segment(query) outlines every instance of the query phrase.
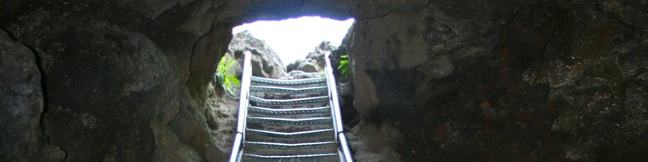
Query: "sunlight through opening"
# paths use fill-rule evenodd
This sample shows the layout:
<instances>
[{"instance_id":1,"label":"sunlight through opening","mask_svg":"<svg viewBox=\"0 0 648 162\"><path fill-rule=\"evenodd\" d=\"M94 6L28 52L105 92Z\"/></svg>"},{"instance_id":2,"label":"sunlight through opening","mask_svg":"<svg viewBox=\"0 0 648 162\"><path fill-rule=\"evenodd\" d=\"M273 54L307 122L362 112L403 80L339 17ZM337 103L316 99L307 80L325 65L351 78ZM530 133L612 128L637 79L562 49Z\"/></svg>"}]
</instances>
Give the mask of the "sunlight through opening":
<instances>
[{"instance_id":1,"label":"sunlight through opening","mask_svg":"<svg viewBox=\"0 0 648 162\"><path fill-rule=\"evenodd\" d=\"M258 21L241 25L234 28L232 33L235 34L247 30L255 37L264 41L277 53L284 64L288 64L300 59L303 59L308 53L313 51L315 47L323 41L330 41L332 45L338 47L350 27L353 23L355 19L348 19L343 21L319 17L306 16L297 18L275 21Z\"/></svg>"}]
</instances>

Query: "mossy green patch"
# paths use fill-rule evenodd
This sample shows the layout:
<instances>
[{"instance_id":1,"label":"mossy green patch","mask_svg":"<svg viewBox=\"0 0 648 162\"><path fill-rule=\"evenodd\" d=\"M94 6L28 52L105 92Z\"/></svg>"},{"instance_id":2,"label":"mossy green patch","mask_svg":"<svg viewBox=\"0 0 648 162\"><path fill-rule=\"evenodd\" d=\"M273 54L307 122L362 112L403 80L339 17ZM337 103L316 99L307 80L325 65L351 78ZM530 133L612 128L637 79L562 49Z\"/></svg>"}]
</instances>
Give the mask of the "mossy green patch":
<instances>
[{"instance_id":1,"label":"mossy green patch","mask_svg":"<svg viewBox=\"0 0 648 162\"><path fill-rule=\"evenodd\" d=\"M225 54L220 61L217 67L217 77L223 88L225 90L229 93L233 95L235 95L240 86L240 82L237 76L236 71L232 68L237 68L238 64L237 60L229 55Z\"/></svg>"}]
</instances>

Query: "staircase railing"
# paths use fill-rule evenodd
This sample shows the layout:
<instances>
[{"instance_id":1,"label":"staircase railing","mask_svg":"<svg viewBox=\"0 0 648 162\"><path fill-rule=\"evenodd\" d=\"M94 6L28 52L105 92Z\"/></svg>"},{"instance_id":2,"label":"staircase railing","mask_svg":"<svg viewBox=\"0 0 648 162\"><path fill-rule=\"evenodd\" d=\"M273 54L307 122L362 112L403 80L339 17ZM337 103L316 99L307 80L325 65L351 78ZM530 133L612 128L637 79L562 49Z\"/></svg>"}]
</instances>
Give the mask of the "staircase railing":
<instances>
[{"instance_id":1,"label":"staircase railing","mask_svg":"<svg viewBox=\"0 0 648 162\"><path fill-rule=\"evenodd\" d=\"M248 51L244 51L243 71L241 83L239 108L238 111L238 123L235 136L234 142L230 156L230 162L236 162L240 161L242 150L243 140L245 139L246 121L247 113L249 102L249 93L251 81L252 72L251 61L251 53Z\"/></svg>"},{"instance_id":2,"label":"staircase railing","mask_svg":"<svg viewBox=\"0 0 648 162\"><path fill-rule=\"evenodd\" d=\"M346 162L353 162L350 150L348 146L348 142L344 133L344 130L342 122L341 113L339 107L339 103L336 83L335 78L333 74L333 70L336 67L332 67L330 61L330 53L326 53L324 57L326 65L325 69L328 88L329 93L330 105L332 113L331 115L332 117L334 128L336 140L339 146L338 151L342 160Z\"/></svg>"},{"instance_id":3,"label":"staircase railing","mask_svg":"<svg viewBox=\"0 0 648 162\"><path fill-rule=\"evenodd\" d=\"M240 99L238 113L238 122L231 154L229 160L231 162L236 162L240 161L242 157L243 145L245 137L246 124L250 95L251 78L252 74L251 59L251 54L248 50L244 52L243 71L240 93ZM346 162L353 162L347 139L344 133L340 109L339 108L339 102L336 83L335 79L333 75L333 69L336 67L332 67L329 59L330 53L326 53L325 56L326 68L325 68L329 99L329 105L330 105L335 139L338 145L338 153L340 156L340 160Z\"/></svg>"}]
</instances>

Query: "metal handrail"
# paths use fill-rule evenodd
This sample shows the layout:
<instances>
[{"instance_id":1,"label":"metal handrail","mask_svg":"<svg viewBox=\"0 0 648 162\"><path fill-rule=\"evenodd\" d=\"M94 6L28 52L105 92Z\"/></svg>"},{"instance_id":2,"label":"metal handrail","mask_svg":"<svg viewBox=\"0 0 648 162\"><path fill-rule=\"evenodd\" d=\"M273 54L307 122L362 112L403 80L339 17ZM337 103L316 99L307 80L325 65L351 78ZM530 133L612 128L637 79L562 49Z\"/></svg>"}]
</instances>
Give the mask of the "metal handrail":
<instances>
[{"instance_id":1,"label":"metal handrail","mask_svg":"<svg viewBox=\"0 0 648 162\"><path fill-rule=\"evenodd\" d=\"M325 59L325 63L326 67L325 68L327 83L329 90L330 107L331 107L332 114L331 114L333 122L335 133L336 140L340 148L345 162L353 162L348 144L343 128L341 116L339 106L339 99L338 101L336 82L334 77L333 72L334 67L331 66L330 59L329 57L331 52L327 52L324 57Z\"/></svg>"},{"instance_id":2,"label":"metal handrail","mask_svg":"<svg viewBox=\"0 0 648 162\"><path fill-rule=\"evenodd\" d=\"M251 84L252 69L251 66L251 54L248 50L244 52L243 70L243 74L241 83L237 130L235 135L234 142L230 156L229 162L238 162L242 156L242 147L245 137L247 114L250 96L249 92ZM326 66L325 70L326 74L326 80L328 87L328 92L331 111L331 119L333 123L333 127L335 139L339 147L338 151L341 156L341 160L347 162L353 162L350 150L348 147L348 142L344 133L341 117L339 106L339 100L337 94L336 82L333 73L333 67L331 66L329 57L331 53L326 53L325 58Z\"/></svg>"},{"instance_id":3,"label":"metal handrail","mask_svg":"<svg viewBox=\"0 0 648 162\"><path fill-rule=\"evenodd\" d=\"M242 76L239 102L238 123L235 137L234 142L230 156L229 162L236 162L240 161L241 155L238 155L241 153L243 141L245 138L246 120L249 102L249 92L251 81L252 70L251 63L251 56L252 54L248 51L244 51L243 72Z\"/></svg>"}]
</instances>

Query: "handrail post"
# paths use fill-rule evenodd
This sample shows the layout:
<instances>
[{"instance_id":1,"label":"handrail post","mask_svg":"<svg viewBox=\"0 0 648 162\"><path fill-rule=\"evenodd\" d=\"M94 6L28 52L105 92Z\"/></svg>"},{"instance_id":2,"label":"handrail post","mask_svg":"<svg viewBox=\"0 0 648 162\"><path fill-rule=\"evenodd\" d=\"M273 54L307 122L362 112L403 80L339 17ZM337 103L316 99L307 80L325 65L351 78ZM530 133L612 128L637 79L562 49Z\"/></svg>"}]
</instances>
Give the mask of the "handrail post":
<instances>
[{"instance_id":1,"label":"handrail post","mask_svg":"<svg viewBox=\"0 0 648 162\"><path fill-rule=\"evenodd\" d=\"M243 141L245 138L246 121L247 113L247 109L249 102L249 92L251 81L252 70L251 63L251 56L252 54L248 51L244 51L243 70L240 93L238 112L238 121L237 126L236 133L232 150L229 161L232 162L236 162L240 161L239 157L241 157L239 154L243 146Z\"/></svg>"},{"instance_id":2,"label":"handrail post","mask_svg":"<svg viewBox=\"0 0 648 162\"><path fill-rule=\"evenodd\" d=\"M344 133L339 106L339 100L337 94L337 90L336 81L334 77L333 72L334 67L331 66L331 62L329 57L331 52L327 52L324 57L325 59L325 63L326 67L325 68L327 83L329 90L330 105L332 113L332 119L334 123L335 136L344 158L343 160L347 162L353 162L351 157L351 153L348 147L348 143L346 137Z\"/></svg>"}]
</instances>

